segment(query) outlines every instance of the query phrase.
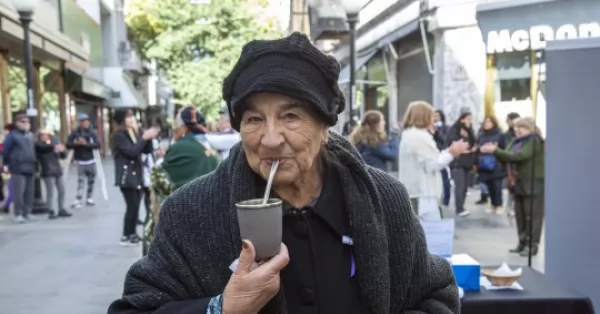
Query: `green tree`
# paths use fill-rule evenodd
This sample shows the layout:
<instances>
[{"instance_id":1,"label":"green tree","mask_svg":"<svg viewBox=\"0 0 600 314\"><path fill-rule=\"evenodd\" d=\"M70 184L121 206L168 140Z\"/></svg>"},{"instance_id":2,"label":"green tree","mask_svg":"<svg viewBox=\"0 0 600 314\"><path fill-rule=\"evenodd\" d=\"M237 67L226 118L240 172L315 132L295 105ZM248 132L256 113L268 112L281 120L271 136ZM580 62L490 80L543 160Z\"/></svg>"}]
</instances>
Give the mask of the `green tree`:
<instances>
[{"instance_id":1,"label":"green tree","mask_svg":"<svg viewBox=\"0 0 600 314\"><path fill-rule=\"evenodd\" d=\"M238 59L243 44L251 40L273 38L282 35L275 25L275 19L266 13L266 0L214 0L208 5L191 4L189 0L133 0L128 2L126 18L131 39L143 58L147 60L155 60L160 69L164 69L180 103L193 103L209 117L215 117L221 104L221 87L222 81Z\"/></svg>"}]
</instances>

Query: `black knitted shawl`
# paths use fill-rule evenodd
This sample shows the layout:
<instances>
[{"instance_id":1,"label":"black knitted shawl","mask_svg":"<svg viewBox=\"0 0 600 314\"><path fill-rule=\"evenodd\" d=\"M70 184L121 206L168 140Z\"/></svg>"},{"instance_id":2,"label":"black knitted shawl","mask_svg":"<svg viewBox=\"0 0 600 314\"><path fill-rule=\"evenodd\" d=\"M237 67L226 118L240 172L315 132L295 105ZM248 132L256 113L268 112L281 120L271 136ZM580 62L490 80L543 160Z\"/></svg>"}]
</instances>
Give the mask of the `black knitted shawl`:
<instances>
[{"instance_id":1,"label":"black knitted shawl","mask_svg":"<svg viewBox=\"0 0 600 314\"><path fill-rule=\"evenodd\" d=\"M387 174L365 165L350 143L340 136L332 133L326 146L342 185L343 196L347 205L357 264L357 274L363 303L370 314L422 313L450 314L459 312L458 292L450 266L446 261L428 253L423 230L411 209L407 192L402 184ZM255 180L261 180L248 166L242 146L238 144L232 149L229 157L212 173L181 187L163 204L155 237L148 255L133 265L126 276L123 299L136 308L150 312L170 302L211 297L221 294L231 275L229 266L241 250L241 242L234 203L261 196ZM260 313L286 313L284 296L280 293Z\"/></svg>"}]
</instances>

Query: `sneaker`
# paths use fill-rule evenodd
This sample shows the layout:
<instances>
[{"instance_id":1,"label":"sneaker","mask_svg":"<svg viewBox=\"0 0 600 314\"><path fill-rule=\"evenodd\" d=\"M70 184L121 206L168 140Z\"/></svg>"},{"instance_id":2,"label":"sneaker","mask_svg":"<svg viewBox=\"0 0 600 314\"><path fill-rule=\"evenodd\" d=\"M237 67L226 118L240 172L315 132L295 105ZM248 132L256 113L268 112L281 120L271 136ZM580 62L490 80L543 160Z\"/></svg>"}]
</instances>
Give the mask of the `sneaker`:
<instances>
[{"instance_id":1,"label":"sneaker","mask_svg":"<svg viewBox=\"0 0 600 314\"><path fill-rule=\"evenodd\" d=\"M141 240L141 238L136 234L134 234L129 237L129 241L131 246L136 246L140 244Z\"/></svg>"},{"instance_id":2,"label":"sneaker","mask_svg":"<svg viewBox=\"0 0 600 314\"><path fill-rule=\"evenodd\" d=\"M19 215L14 218L14 222L18 224L22 224L26 223L26 219L23 216Z\"/></svg>"},{"instance_id":3,"label":"sneaker","mask_svg":"<svg viewBox=\"0 0 600 314\"><path fill-rule=\"evenodd\" d=\"M0 213L7 214L10 212L9 208L5 206L1 206L3 207L0 207Z\"/></svg>"},{"instance_id":4,"label":"sneaker","mask_svg":"<svg viewBox=\"0 0 600 314\"><path fill-rule=\"evenodd\" d=\"M470 213L470 212L466 210L463 211L457 214L460 217L465 217L471 214Z\"/></svg>"},{"instance_id":5,"label":"sneaker","mask_svg":"<svg viewBox=\"0 0 600 314\"><path fill-rule=\"evenodd\" d=\"M54 212L50 212L48 216L49 221L50 220L53 220L57 218L58 218L58 214L57 216Z\"/></svg>"},{"instance_id":6,"label":"sneaker","mask_svg":"<svg viewBox=\"0 0 600 314\"><path fill-rule=\"evenodd\" d=\"M72 215L73 214L64 209L60 209L62 210L59 210L58 217L63 217L63 218L67 217L71 217Z\"/></svg>"},{"instance_id":7,"label":"sneaker","mask_svg":"<svg viewBox=\"0 0 600 314\"><path fill-rule=\"evenodd\" d=\"M492 208L488 207L486 207L485 210L486 213L493 213L494 212Z\"/></svg>"},{"instance_id":8,"label":"sneaker","mask_svg":"<svg viewBox=\"0 0 600 314\"><path fill-rule=\"evenodd\" d=\"M95 204L94 200L90 198L89 197L86 201L86 205L90 206L94 206Z\"/></svg>"},{"instance_id":9,"label":"sneaker","mask_svg":"<svg viewBox=\"0 0 600 314\"><path fill-rule=\"evenodd\" d=\"M503 207L499 206L500 207L496 207L495 213L498 215L502 215L505 214L505 209Z\"/></svg>"},{"instance_id":10,"label":"sneaker","mask_svg":"<svg viewBox=\"0 0 600 314\"><path fill-rule=\"evenodd\" d=\"M81 208L81 204L80 200L75 200L72 205L71 207L74 208L78 209Z\"/></svg>"},{"instance_id":11,"label":"sneaker","mask_svg":"<svg viewBox=\"0 0 600 314\"><path fill-rule=\"evenodd\" d=\"M129 236L122 236L120 240L120 245L123 246L128 246L129 244Z\"/></svg>"}]
</instances>

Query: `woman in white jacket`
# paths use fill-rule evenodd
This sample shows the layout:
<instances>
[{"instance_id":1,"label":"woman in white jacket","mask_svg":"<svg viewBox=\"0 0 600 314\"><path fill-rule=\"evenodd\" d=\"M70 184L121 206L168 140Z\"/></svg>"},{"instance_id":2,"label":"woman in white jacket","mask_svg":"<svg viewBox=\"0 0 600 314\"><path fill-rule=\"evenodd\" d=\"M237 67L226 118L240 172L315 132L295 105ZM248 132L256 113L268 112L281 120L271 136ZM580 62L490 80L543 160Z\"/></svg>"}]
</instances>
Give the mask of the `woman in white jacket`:
<instances>
[{"instance_id":1,"label":"woman in white jacket","mask_svg":"<svg viewBox=\"0 0 600 314\"><path fill-rule=\"evenodd\" d=\"M441 219L439 200L442 194L442 185L441 172L456 156L469 151L469 144L462 141L453 142L447 149L440 151L437 147L432 134L434 130L433 121L434 112L433 108L429 103L422 101L412 102L408 107L403 120L403 130L399 150L399 179L407 188L414 209L421 220L437 220Z\"/></svg>"}]
</instances>

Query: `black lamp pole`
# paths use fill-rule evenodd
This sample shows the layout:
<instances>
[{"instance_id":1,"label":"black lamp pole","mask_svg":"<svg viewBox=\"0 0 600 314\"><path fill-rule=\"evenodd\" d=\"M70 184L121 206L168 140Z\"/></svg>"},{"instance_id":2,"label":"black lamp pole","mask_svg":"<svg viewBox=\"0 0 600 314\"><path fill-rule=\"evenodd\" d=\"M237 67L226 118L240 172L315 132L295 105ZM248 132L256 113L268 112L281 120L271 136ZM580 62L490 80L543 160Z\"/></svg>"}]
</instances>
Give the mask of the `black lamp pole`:
<instances>
[{"instance_id":1,"label":"black lamp pole","mask_svg":"<svg viewBox=\"0 0 600 314\"><path fill-rule=\"evenodd\" d=\"M33 11L19 11L19 18L23 29L24 41L23 39L24 63L26 74L27 93L26 97L27 101L27 116L30 118L31 130L35 141L35 134L37 131L40 120L38 114L35 103L36 100L34 96L34 77L33 64L30 39L30 25L32 21ZM41 188L41 183L39 178L36 174L34 186L34 201L32 211L33 214L40 214L47 213L49 210L42 197Z\"/></svg>"},{"instance_id":2,"label":"black lamp pole","mask_svg":"<svg viewBox=\"0 0 600 314\"><path fill-rule=\"evenodd\" d=\"M348 99L349 107L348 111L349 117L349 125L354 128L354 116L353 109L354 111L355 92L356 76L355 78L356 66L356 47L356 25L358 21L358 13L347 13L347 20L349 27L349 38L350 60L349 67L350 65L350 75L349 90Z\"/></svg>"}]
</instances>

